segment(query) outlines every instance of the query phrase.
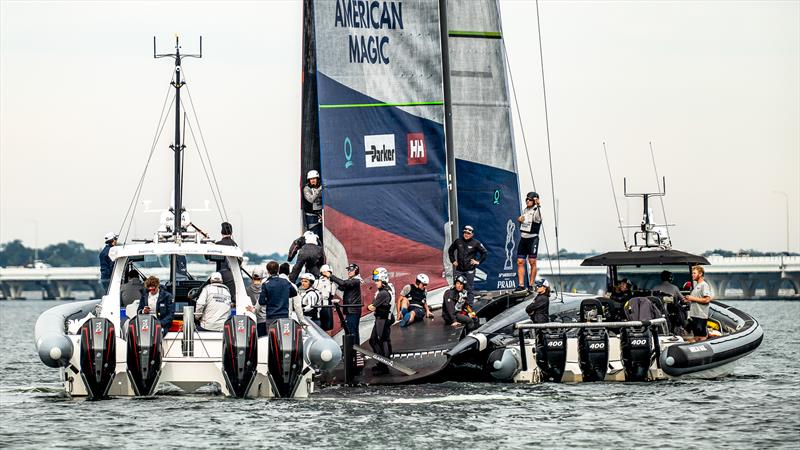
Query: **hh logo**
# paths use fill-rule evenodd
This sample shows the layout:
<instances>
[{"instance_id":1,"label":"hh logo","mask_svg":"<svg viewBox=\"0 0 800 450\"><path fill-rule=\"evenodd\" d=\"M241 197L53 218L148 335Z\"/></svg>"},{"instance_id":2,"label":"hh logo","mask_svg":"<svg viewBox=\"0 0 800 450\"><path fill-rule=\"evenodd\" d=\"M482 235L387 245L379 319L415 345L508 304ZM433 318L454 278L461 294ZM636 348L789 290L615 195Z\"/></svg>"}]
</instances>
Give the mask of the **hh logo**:
<instances>
[{"instance_id":1,"label":"hh logo","mask_svg":"<svg viewBox=\"0 0 800 450\"><path fill-rule=\"evenodd\" d=\"M407 133L408 151L408 165L412 165L427 164L427 151L425 146L424 135L423 133Z\"/></svg>"},{"instance_id":2,"label":"hh logo","mask_svg":"<svg viewBox=\"0 0 800 450\"><path fill-rule=\"evenodd\" d=\"M369 135L364 137L366 168L377 167L387 167L396 165L395 144L395 134L385 134L383 135Z\"/></svg>"}]
</instances>

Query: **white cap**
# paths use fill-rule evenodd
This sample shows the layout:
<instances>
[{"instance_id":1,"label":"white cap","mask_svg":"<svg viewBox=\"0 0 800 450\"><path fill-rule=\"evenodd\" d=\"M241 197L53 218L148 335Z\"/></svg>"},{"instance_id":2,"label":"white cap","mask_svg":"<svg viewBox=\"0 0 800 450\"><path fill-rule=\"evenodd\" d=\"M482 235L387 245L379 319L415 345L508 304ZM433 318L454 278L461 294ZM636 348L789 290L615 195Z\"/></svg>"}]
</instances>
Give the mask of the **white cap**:
<instances>
[{"instance_id":1,"label":"white cap","mask_svg":"<svg viewBox=\"0 0 800 450\"><path fill-rule=\"evenodd\" d=\"M316 170L309 170L307 174L307 180L309 180L315 178L319 178L320 176L318 171Z\"/></svg>"},{"instance_id":2,"label":"white cap","mask_svg":"<svg viewBox=\"0 0 800 450\"><path fill-rule=\"evenodd\" d=\"M221 273L217 272L213 272L210 276L209 279L212 281L222 281L223 278L222 277Z\"/></svg>"},{"instance_id":3,"label":"white cap","mask_svg":"<svg viewBox=\"0 0 800 450\"><path fill-rule=\"evenodd\" d=\"M320 272L322 273L327 272L331 272L332 274L332 269L330 265L326 264L325 264L320 267Z\"/></svg>"},{"instance_id":4,"label":"white cap","mask_svg":"<svg viewBox=\"0 0 800 450\"><path fill-rule=\"evenodd\" d=\"M115 233L113 232L109 232L105 234L104 239L106 241L110 241L117 238L119 236Z\"/></svg>"},{"instance_id":5,"label":"white cap","mask_svg":"<svg viewBox=\"0 0 800 450\"><path fill-rule=\"evenodd\" d=\"M317 244L318 244L318 237L314 232L310 231L306 231L303 236L306 242L306 243Z\"/></svg>"},{"instance_id":6,"label":"white cap","mask_svg":"<svg viewBox=\"0 0 800 450\"><path fill-rule=\"evenodd\" d=\"M311 281L309 282L314 282L316 279L314 275L310 273L304 273L299 276L300 280L301 280L305 279Z\"/></svg>"}]
</instances>

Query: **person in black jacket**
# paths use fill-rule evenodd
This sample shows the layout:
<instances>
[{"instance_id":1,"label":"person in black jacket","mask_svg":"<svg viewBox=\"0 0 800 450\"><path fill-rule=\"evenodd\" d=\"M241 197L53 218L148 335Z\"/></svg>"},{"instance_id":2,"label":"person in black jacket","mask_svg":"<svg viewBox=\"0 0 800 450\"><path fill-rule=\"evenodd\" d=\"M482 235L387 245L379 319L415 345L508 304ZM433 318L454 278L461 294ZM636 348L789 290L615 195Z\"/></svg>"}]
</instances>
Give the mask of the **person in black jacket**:
<instances>
[{"instance_id":1,"label":"person in black jacket","mask_svg":"<svg viewBox=\"0 0 800 450\"><path fill-rule=\"evenodd\" d=\"M361 287L363 281L359 274L360 270L358 264L352 263L346 267L348 279L344 280L332 274L330 278L338 287L342 292L342 300L344 305L349 305L344 307L345 321L348 331L355 336L356 342L360 345L361 341L359 331L362 304Z\"/></svg>"},{"instance_id":2,"label":"person in black jacket","mask_svg":"<svg viewBox=\"0 0 800 450\"><path fill-rule=\"evenodd\" d=\"M161 325L162 335L166 335L172 323L174 312L174 304L172 294L160 287L160 280L154 276L150 276L145 281L146 292L142 296L138 305L137 314L155 314Z\"/></svg>"},{"instance_id":3,"label":"person in black jacket","mask_svg":"<svg viewBox=\"0 0 800 450\"><path fill-rule=\"evenodd\" d=\"M105 235L105 245L99 254L100 268L100 281L105 292L107 293L113 270L113 262L108 255L111 248L116 245L118 236L114 232L110 232Z\"/></svg>"},{"instance_id":4,"label":"person in black jacket","mask_svg":"<svg viewBox=\"0 0 800 450\"><path fill-rule=\"evenodd\" d=\"M235 305L236 294L235 285L233 274L227 261L228 260L218 261L217 264L216 271L222 275L223 279L223 283L228 289ZM214 243L218 245L238 246L236 242L232 239L232 225L228 222L223 222L221 225L221 232L222 238Z\"/></svg>"},{"instance_id":5,"label":"person in black jacket","mask_svg":"<svg viewBox=\"0 0 800 450\"><path fill-rule=\"evenodd\" d=\"M455 279L453 287L446 291L443 298L442 315L444 321L444 325L458 328L464 326L469 331L476 327L477 321L475 314L472 310L472 305L465 287L467 282L466 277L460 275Z\"/></svg>"},{"instance_id":6,"label":"person in black jacket","mask_svg":"<svg viewBox=\"0 0 800 450\"><path fill-rule=\"evenodd\" d=\"M289 277L290 281L297 283L298 277L301 273L310 273L319 278L320 273L319 269L326 262L323 248L319 245L317 236L313 233L308 232L304 234L304 244L298 252L296 262Z\"/></svg>"},{"instance_id":7,"label":"person in black jacket","mask_svg":"<svg viewBox=\"0 0 800 450\"><path fill-rule=\"evenodd\" d=\"M526 312L534 323L545 323L549 322L549 308L550 286L549 282L545 279L541 278L536 280L534 284L537 294L533 301L526 307Z\"/></svg>"},{"instance_id":8,"label":"person in black jacket","mask_svg":"<svg viewBox=\"0 0 800 450\"><path fill-rule=\"evenodd\" d=\"M466 280L466 289L471 305L473 301L473 286L476 267L485 260L488 252L482 243L474 238L474 228L467 224L463 229L462 238L457 239L452 243L448 249L449 259L453 266L453 278L463 275Z\"/></svg>"},{"instance_id":9,"label":"person in black jacket","mask_svg":"<svg viewBox=\"0 0 800 450\"><path fill-rule=\"evenodd\" d=\"M391 357L391 344L390 335L392 322L390 319L392 304L392 296L389 290L389 279L388 272L380 271L372 276L378 290L373 301L367 308L375 314L375 322L369 342L374 352L379 355L389 358ZM373 374L383 374L388 373L389 369L385 364L377 363L373 370Z\"/></svg>"}]
</instances>

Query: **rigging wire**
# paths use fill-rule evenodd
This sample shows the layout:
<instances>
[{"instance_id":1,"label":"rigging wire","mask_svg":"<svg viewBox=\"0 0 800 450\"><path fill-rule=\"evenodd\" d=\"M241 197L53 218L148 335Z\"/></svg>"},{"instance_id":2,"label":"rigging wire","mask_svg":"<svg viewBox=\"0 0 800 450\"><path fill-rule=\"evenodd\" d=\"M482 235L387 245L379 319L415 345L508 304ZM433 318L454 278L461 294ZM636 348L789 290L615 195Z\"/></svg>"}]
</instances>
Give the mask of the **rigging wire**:
<instances>
[{"instance_id":1,"label":"rigging wire","mask_svg":"<svg viewBox=\"0 0 800 450\"><path fill-rule=\"evenodd\" d=\"M223 208L220 206L221 198L219 199L212 183L211 182L211 178L209 175L208 170L195 135L190 120L188 123L188 128L191 136L195 144L194 146L198 153L198 155L210 189L219 214L222 221L227 221L226 217L223 217ZM210 166L210 160L209 163Z\"/></svg>"},{"instance_id":2,"label":"rigging wire","mask_svg":"<svg viewBox=\"0 0 800 450\"><path fill-rule=\"evenodd\" d=\"M624 246L627 251L628 248L625 233L621 217L614 186L613 179L611 172L610 165L605 142L602 142L603 149L606 163L613 196L619 227L621 233Z\"/></svg>"},{"instance_id":3,"label":"rigging wire","mask_svg":"<svg viewBox=\"0 0 800 450\"><path fill-rule=\"evenodd\" d=\"M187 82L186 85L187 93L190 102L193 115L198 128L198 132L200 136L211 173L216 189L219 195L219 203L222 207L222 211L224 214L224 220L228 222L228 216L217 180L213 166L204 137L190 91ZM186 74L184 71L184 80L187 80Z\"/></svg>"},{"instance_id":4,"label":"rigging wire","mask_svg":"<svg viewBox=\"0 0 800 450\"><path fill-rule=\"evenodd\" d=\"M554 184L551 143L549 124L549 117L547 104L547 100L544 65L543 58L542 39L540 21L539 4L539 0L536 0L536 9L537 27L539 50L541 72L542 78L543 100L545 119L548 154L551 190L554 200L556 196ZM559 291L562 292L562 302L563 300L563 288L561 280L561 268L559 239L557 210L553 201L554 219L554 225L556 245L556 256L559 274L558 280L559 284Z\"/></svg>"},{"instance_id":5,"label":"rigging wire","mask_svg":"<svg viewBox=\"0 0 800 450\"><path fill-rule=\"evenodd\" d=\"M534 191L537 190L530 157L530 154L527 143L526 136L518 101L512 72L508 56L504 45L503 48L503 53L508 71L509 78L512 90L517 117L520 125L520 129L527 162L528 169L531 179ZM547 260L551 274L555 273L553 269L552 259L549 257L550 253L546 232L544 227L542 227L541 232L548 258ZM561 275L559 270L558 276L560 279Z\"/></svg>"},{"instance_id":6,"label":"rigging wire","mask_svg":"<svg viewBox=\"0 0 800 450\"><path fill-rule=\"evenodd\" d=\"M168 102L170 97L171 85L167 89L155 133L151 144L151 148L146 163L123 220L118 233L121 235L127 221L130 218L123 242L126 243L130 228L133 222L133 215L135 214L136 206L150 162L159 139L166 123L166 118L171 110L174 103L174 97L172 102ZM168 103L170 104L169 109L165 111ZM174 81L174 76L170 79Z\"/></svg>"},{"instance_id":7,"label":"rigging wire","mask_svg":"<svg viewBox=\"0 0 800 450\"><path fill-rule=\"evenodd\" d=\"M663 196L664 195L660 195L659 198L665 223L667 238L671 241L669 229L669 222L667 219ZM657 187L660 179L658 172L655 159L653 145L651 140L649 144L654 171L656 179ZM661 189L659 186L659 192Z\"/></svg>"}]
</instances>

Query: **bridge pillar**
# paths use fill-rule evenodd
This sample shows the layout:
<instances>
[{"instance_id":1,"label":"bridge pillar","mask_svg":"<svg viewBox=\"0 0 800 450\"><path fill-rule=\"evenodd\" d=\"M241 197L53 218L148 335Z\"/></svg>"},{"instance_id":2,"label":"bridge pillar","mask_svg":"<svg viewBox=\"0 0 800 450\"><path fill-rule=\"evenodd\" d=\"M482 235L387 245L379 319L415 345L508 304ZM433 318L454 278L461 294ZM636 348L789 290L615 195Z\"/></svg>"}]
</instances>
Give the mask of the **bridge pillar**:
<instances>
[{"instance_id":1,"label":"bridge pillar","mask_svg":"<svg viewBox=\"0 0 800 450\"><path fill-rule=\"evenodd\" d=\"M58 299L61 300L73 299L72 292L72 288L71 283L67 282L57 282L53 284L55 284L57 288L58 294Z\"/></svg>"},{"instance_id":2,"label":"bridge pillar","mask_svg":"<svg viewBox=\"0 0 800 450\"><path fill-rule=\"evenodd\" d=\"M7 300L11 299L12 298L10 289L7 283L3 282L4 283L0 283L0 299Z\"/></svg>"},{"instance_id":3,"label":"bridge pillar","mask_svg":"<svg viewBox=\"0 0 800 450\"><path fill-rule=\"evenodd\" d=\"M39 284L41 288L43 293L43 300L55 300L59 298L59 293L57 287L57 282L53 281L53 282L44 281Z\"/></svg>"},{"instance_id":4,"label":"bridge pillar","mask_svg":"<svg viewBox=\"0 0 800 450\"><path fill-rule=\"evenodd\" d=\"M24 294L24 283L8 283L9 291L10 295L9 296L10 299L20 300L24 299L23 292Z\"/></svg>"}]
</instances>

